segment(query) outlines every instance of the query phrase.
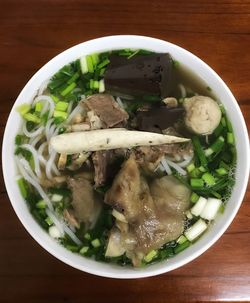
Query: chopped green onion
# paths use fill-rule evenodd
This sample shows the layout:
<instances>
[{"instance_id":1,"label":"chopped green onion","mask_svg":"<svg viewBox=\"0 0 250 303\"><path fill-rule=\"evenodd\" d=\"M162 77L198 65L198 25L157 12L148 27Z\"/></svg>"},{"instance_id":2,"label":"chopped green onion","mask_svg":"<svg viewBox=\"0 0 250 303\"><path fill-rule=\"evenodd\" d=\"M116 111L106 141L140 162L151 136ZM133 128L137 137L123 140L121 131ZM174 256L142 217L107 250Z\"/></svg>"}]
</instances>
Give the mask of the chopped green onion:
<instances>
[{"instance_id":1,"label":"chopped green onion","mask_svg":"<svg viewBox=\"0 0 250 303\"><path fill-rule=\"evenodd\" d=\"M204 220L200 219L196 222L196 223L186 230L184 233L186 237L189 241L193 241L194 240L198 237L207 229L207 225Z\"/></svg>"},{"instance_id":2,"label":"chopped green onion","mask_svg":"<svg viewBox=\"0 0 250 303\"><path fill-rule=\"evenodd\" d=\"M228 132L227 135L227 143L233 145L234 145L234 136L232 132Z\"/></svg>"},{"instance_id":3,"label":"chopped green onion","mask_svg":"<svg viewBox=\"0 0 250 303\"><path fill-rule=\"evenodd\" d=\"M192 142L194 146L195 150L200 161L201 165L206 167L207 165L207 160L205 154L203 150L200 142L198 137L193 137Z\"/></svg>"},{"instance_id":4,"label":"chopped green onion","mask_svg":"<svg viewBox=\"0 0 250 303\"><path fill-rule=\"evenodd\" d=\"M83 255L89 250L89 247L88 246L84 246L80 249L79 253Z\"/></svg>"},{"instance_id":5,"label":"chopped green onion","mask_svg":"<svg viewBox=\"0 0 250 303\"><path fill-rule=\"evenodd\" d=\"M193 178L199 178L201 174L200 170L197 168L195 168L195 169L191 171L190 176Z\"/></svg>"},{"instance_id":6,"label":"chopped green onion","mask_svg":"<svg viewBox=\"0 0 250 303\"><path fill-rule=\"evenodd\" d=\"M17 183L20 191L23 198L26 199L28 195L27 189L27 185L25 180L22 178L21 178L17 180Z\"/></svg>"},{"instance_id":7,"label":"chopped green onion","mask_svg":"<svg viewBox=\"0 0 250 303\"><path fill-rule=\"evenodd\" d=\"M67 110L69 104L67 102L59 101L55 106L55 110L62 111L63 111L63 112Z\"/></svg>"},{"instance_id":8,"label":"chopped green onion","mask_svg":"<svg viewBox=\"0 0 250 303\"><path fill-rule=\"evenodd\" d=\"M61 95L64 96L65 96L71 92L76 86L77 84L74 82L72 83L66 87L66 88L61 91Z\"/></svg>"},{"instance_id":9,"label":"chopped green onion","mask_svg":"<svg viewBox=\"0 0 250 303\"><path fill-rule=\"evenodd\" d=\"M77 71L67 82L67 84L70 84L76 81L80 76L80 75Z\"/></svg>"},{"instance_id":10,"label":"chopped green onion","mask_svg":"<svg viewBox=\"0 0 250 303\"><path fill-rule=\"evenodd\" d=\"M193 215L198 217L198 215L199 217L204 208L207 202L207 199L201 196L200 196L198 200L191 209L192 210L190 210Z\"/></svg>"},{"instance_id":11,"label":"chopped green onion","mask_svg":"<svg viewBox=\"0 0 250 303\"><path fill-rule=\"evenodd\" d=\"M93 90L97 89L98 91L99 87L99 81L92 79L90 79L90 89L94 89Z\"/></svg>"},{"instance_id":12,"label":"chopped green onion","mask_svg":"<svg viewBox=\"0 0 250 303\"><path fill-rule=\"evenodd\" d=\"M45 209L47 205L45 201L44 200L40 200L40 201L36 203L36 207L40 209Z\"/></svg>"},{"instance_id":13,"label":"chopped green onion","mask_svg":"<svg viewBox=\"0 0 250 303\"><path fill-rule=\"evenodd\" d=\"M58 118L63 118L64 120L67 119L68 115L66 112L60 111L55 110L53 114L53 117Z\"/></svg>"},{"instance_id":14,"label":"chopped green onion","mask_svg":"<svg viewBox=\"0 0 250 303\"><path fill-rule=\"evenodd\" d=\"M227 170L227 172L230 168L229 164L228 166L224 161L221 161L219 167L221 167Z\"/></svg>"},{"instance_id":15,"label":"chopped green onion","mask_svg":"<svg viewBox=\"0 0 250 303\"><path fill-rule=\"evenodd\" d=\"M192 192L190 199L192 203L196 203L199 199L199 195L198 195L194 192Z\"/></svg>"},{"instance_id":16,"label":"chopped green onion","mask_svg":"<svg viewBox=\"0 0 250 303\"><path fill-rule=\"evenodd\" d=\"M27 137L23 135L17 134L19 135L16 135L15 139L15 143L16 145L20 145L27 142Z\"/></svg>"},{"instance_id":17,"label":"chopped green onion","mask_svg":"<svg viewBox=\"0 0 250 303\"><path fill-rule=\"evenodd\" d=\"M50 217L47 217L45 220L45 222L49 225L47 226L51 226L53 223L53 222Z\"/></svg>"},{"instance_id":18,"label":"chopped green onion","mask_svg":"<svg viewBox=\"0 0 250 303\"><path fill-rule=\"evenodd\" d=\"M92 60L91 55L87 55L86 58L87 65L88 71L88 72L93 73L94 72L94 68Z\"/></svg>"},{"instance_id":19,"label":"chopped green onion","mask_svg":"<svg viewBox=\"0 0 250 303\"><path fill-rule=\"evenodd\" d=\"M101 243L99 239L97 238L93 240L92 239L91 243L93 247L97 248L101 246Z\"/></svg>"},{"instance_id":20,"label":"chopped green onion","mask_svg":"<svg viewBox=\"0 0 250 303\"><path fill-rule=\"evenodd\" d=\"M78 252L79 248L78 246L74 245L67 244L65 247L72 252Z\"/></svg>"},{"instance_id":21,"label":"chopped green onion","mask_svg":"<svg viewBox=\"0 0 250 303\"><path fill-rule=\"evenodd\" d=\"M91 238L90 234L88 233L87 232L84 236L84 237L86 240L90 240Z\"/></svg>"},{"instance_id":22,"label":"chopped green onion","mask_svg":"<svg viewBox=\"0 0 250 303\"><path fill-rule=\"evenodd\" d=\"M219 199L223 198L222 197L219 193L215 191L211 191L211 194L215 197Z\"/></svg>"},{"instance_id":23,"label":"chopped green onion","mask_svg":"<svg viewBox=\"0 0 250 303\"><path fill-rule=\"evenodd\" d=\"M179 244L181 244L187 241L187 238L183 235L181 235L177 240L176 242Z\"/></svg>"},{"instance_id":24,"label":"chopped green onion","mask_svg":"<svg viewBox=\"0 0 250 303\"><path fill-rule=\"evenodd\" d=\"M57 125L61 124L61 123L66 119L61 117L58 117L54 118L54 123Z\"/></svg>"},{"instance_id":25,"label":"chopped green onion","mask_svg":"<svg viewBox=\"0 0 250 303\"><path fill-rule=\"evenodd\" d=\"M201 165L198 169L202 172L206 172L206 169L202 166Z\"/></svg>"},{"instance_id":26,"label":"chopped green onion","mask_svg":"<svg viewBox=\"0 0 250 303\"><path fill-rule=\"evenodd\" d=\"M226 127L227 125L226 120L223 116L221 119L221 123L223 127Z\"/></svg>"},{"instance_id":27,"label":"chopped green onion","mask_svg":"<svg viewBox=\"0 0 250 303\"><path fill-rule=\"evenodd\" d=\"M190 181L190 185L193 187L198 188L202 188L204 186L204 182L203 179L193 178L191 178Z\"/></svg>"},{"instance_id":28,"label":"chopped green onion","mask_svg":"<svg viewBox=\"0 0 250 303\"><path fill-rule=\"evenodd\" d=\"M215 184L215 178L209 173L207 172L203 174L202 177L202 178L208 186L211 186Z\"/></svg>"},{"instance_id":29,"label":"chopped green onion","mask_svg":"<svg viewBox=\"0 0 250 303\"><path fill-rule=\"evenodd\" d=\"M56 96L51 94L51 97L55 103L59 102L60 101L58 97Z\"/></svg>"},{"instance_id":30,"label":"chopped green onion","mask_svg":"<svg viewBox=\"0 0 250 303\"><path fill-rule=\"evenodd\" d=\"M192 212L191 214L190 210L187 210L185 213L186 217L191 220L193 217Z\"/></svg>"},{"instance_id":31,"label":"chopped green onion","mask_svg":"<svg viewBox=\"0 0 250 303\"><path fill-rule=\"evenodd\" d=\"M107 58L105 59L101 62L98 64L97 68L100 69L101 69L110 63L110 60Z\"/></svg>"},{"instance_id":32,"label":"chopped green onion","mask_svg":"<svg viewBox=\"0 0 250 303\"><path fill-rule=\"evenodd\" d=\"M226 117L227 127L228 131L232 133L233 132L233 128L231 123L229 119Z\"/></svg>"},{"instance_id":33,"label":"chopped green onion","mask_svg":"<svg viewBox=\"0 0 250 303\"><path fill-rule=\"evenodd\" d=\"M96 66L99 62L99 55L96 53L94 53L90 55L92 61L93 67L97 67Z\"/></svg>"},{"instance_id":34,"label":"chopped green onion","mask_svg":"<svg viewBox=\"0 0 250 303\"><path fill-rule=\"evenodd\" d=\"M219 106L222 114L225 115L226 113L224 106L221 104Z\"/></svg>"},{"instance_id":35,"label":"chopped green onion","mask_svg":"<svg viewBox=\"0 0 250 303\"><path fill-rule=\"evenodd\" d=\"M37 102L35 105L35 112L41 113L40 112L42 111L43 105L41 102Z\"/></svg>"},{"instance_id":36,"label":"chopped green onion","mask_svg":"<svg viewBox=\"0 0 250 303\"><path fill-rule=\"evenodd\" d=\"M31 105L26 103L25 103L23 104L22 104L15 109L22 115L22 116L29 112L31 108Z\"/></svg>"},{"instance_id":37,"label":"chopped green onion","mask_svg":"<svg viewBox=\"0 0 250 303\"><path fill-rule=\"evenodd\" d=\"M100 77L104 75L106 69L104 68L102 68L99 73L99 75Z\"/></svg>"},{"instance_id":38,"label":"chopped green onion","mask_svg":"<svg viewBox=\"0 0 250 303\"><path fill-rule=\"evenodd\" d=\"M215 128L214 133L216 137L220 136L220 135L222 132L224 128L221 122L216 129Z\"/></svg>"},{"instance_id":39,"label":"chopped green onion","mask_svg":"<svg viewBox=\"0 0 250 303\"><path fill-rule=\"evenodd\" d=\"M151 251L144 257L144 261L148 263L152 261L154 257L155 258L157 256L158 252L159 251L153 250Z\"/></svg>"},{"instance_id":40,"label":"chopped green onion","mask_svg":"<svg viewBox=\"0 0 250 303\"><path fill-rule=\"evenodd\" d=\"M62 236L60 230L54 225L52 226L50 226L48 232L49 230L49 234L52 238L57 239L61 237Z\"/></svg>"},{"instance_id":41,"label":"chopped green onion","mask_svg":"<svg viewBox=\"0 0 250 303\"><path fill-rule=\"evenodd\" d=\"M195 167L194 163L189 164L186 168L186 169L189 173L193 171L195 168Z\"/></svg>"},{"instance_id":42,"label":"chopped green onion","mask_svg":"<svg viewBox=\"0 0 250 303\"><path fill-rule=\"evenodd\" d=\"M24 119L31 122L38 124L41 122L41 119L35 115L30 113L27 113L23 115Z\"/></svg>"},{"instance_id":43,"label":"chopped green onion","mask_svg":"<svg viewBox=\"0 0 250 303\"><path fill-rule=\"evenodd\" d=\"M137 54L140 50L141 49L139 49L135 51L130 55L129 55L127 59L130 59Z\"/></svg>"},{"instance_id":44,"label":"chopped green onion","mask_svg":"<svg viewBox=\"0 0 250 303\"><path fill-rule=\"evenodd\" d=\"M174 249L174 253L177 254L189 247L191 244L189 241L185 241L184 243L177 245Z\"/></svg>"},{"instance_id":45,"label":"chopped green onion","mask_svg":"<svg viewBox=\"0 0 250 303\"><path fill-rule=\"evenodd\" d=\"M202 218L211 221L209 220L214 220L217 214L222 203L223 202L219 199L213 198L208 198L207 202L200 215Z\"/></svg>"},{"instance_id":46,"label":"chopped green onion","mask_svg":"<svg viewBox=\"0 0 250 303\"><path fill-rule=\"evenodd\" d=\"M221 176L225 175L229 172L223 167L218 167L220 168L216 169L217 174Z\"/></svg>"},{"instance_id":47,"label":"chopped green onion","mask_svg":"<svg viewBox=\"0 0 250 303\"><path fill-rule=\"evenodd\" d=\"M102 78L99 82L99 93L103 93L105 90L104 78L103 80Z\"/></svg>"},{"instance_id":48,"label":"chopped green onion","mask_svg":"<svg viewBox=\"0 0 250 303\"><path fill-rule=\"evenodd\" d=\"M84 74L88 73L89 69L88 71L87 59L86 61L86 56L84 56L80 58L80 65L82 74Z\"/></svg>"},{"instance_id":49,"label":"chopped green onion","mask_svg":"<svg viewBox=\"0 0 250 303\"><path fill-rule=\"evenodd\" d=\"M65 132L66 130L66 128L64 127L60 127L58 133L59 134L61 134Z\"/></svg>"},{"instance_id":50,"label":"chopped green onion","mask_svg":"<svg viewBox=\"0 0 250 303\"><path fill-rule=\"evenodd\" d=\"M92 79L91 78L89 83L90 89L93 89L94 85L94 80Z\"/></svg>"},{"instance_id":51,"label":"chopped green onion","mask_svg":"<svg viewBox=\"0 0 250 303\"><path fill-rule=\"evenodd\" d=\"M51 198L51 201L54 202L58 202L62 201L63 197L62 195L57 194L53 194Z\"/></svg>"},{"instance_id":52,"label":"chopped green onion","mask_svg":"<svg viewBox=\"0 0 250 303\"><path fill-rule=\"evenodd\" d=\"M219 209L219 212L223 214L225 210L225 205L222 203Z\"/></svg>"},{"instance_id":53,"label":"chopped green onion","mask_svg":"<svg viewBox=\"0 0 250 303\"><path fill-rule=\"evenodd\" d=\"M222 150L222 149L224 145L224 141L225 141L223 137L221 136L219 137L215 140L215 141L209 148L205 150L205 155L208 156L212 155L213 153L217 153Z\"/></svg>"}]
</instances>

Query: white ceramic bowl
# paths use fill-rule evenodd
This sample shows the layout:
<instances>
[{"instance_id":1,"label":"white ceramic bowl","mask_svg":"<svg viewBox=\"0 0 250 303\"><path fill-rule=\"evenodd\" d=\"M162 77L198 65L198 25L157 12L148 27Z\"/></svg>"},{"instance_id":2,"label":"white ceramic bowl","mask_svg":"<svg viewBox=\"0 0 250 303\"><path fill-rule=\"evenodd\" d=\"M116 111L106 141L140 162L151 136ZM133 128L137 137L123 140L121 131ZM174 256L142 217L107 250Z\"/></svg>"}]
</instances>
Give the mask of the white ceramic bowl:
<instances>
[{"instance_id":1,"label":"white ceramic bowl","mask_svg":"<svg viewBox=\"0 0 250 303\"><path fill-rule=\"evenodd\" d=\"M13 207L17 215L24 226L34 239L45 249L57 258L69 265L83 271L101 276L116 278L139 278L152 276L167 272L180 267L196 258L208 249L212 244L216 242L225 231L235 216L241 204L246 189L249 171L249 147L247 129L240 109L234 97L227 86L217 74L206 64L201 60L186 50L173 44L160 40L148 37L127 35L125 36L112 36L96 39L79 44L63 52L54 58L41 68L29 81L25 86L18 97L12 109L8 119L4 135L2 155L4 179L9 197ZM17 172L14 160L14 139L19 130L22 121L19 115L15 110L16 106L25 102L31 101L40 85L66 64L85 54L121 48L139 48L151 50L157 52L169 52L174 58L190 68L193 72L199 75L212 89L224 105L233 126L235 134L238 157L236 173L236 183L230 199L227 204L224 214L217 218L215 223L202 237L199 241L181 253L169 260L141 269L135 269L128 267L120 267L91 260L70 252L58 244L38 225L29 212L25 202L22 197L15 181L15 177Z\"/></svg>"}]
</instances>

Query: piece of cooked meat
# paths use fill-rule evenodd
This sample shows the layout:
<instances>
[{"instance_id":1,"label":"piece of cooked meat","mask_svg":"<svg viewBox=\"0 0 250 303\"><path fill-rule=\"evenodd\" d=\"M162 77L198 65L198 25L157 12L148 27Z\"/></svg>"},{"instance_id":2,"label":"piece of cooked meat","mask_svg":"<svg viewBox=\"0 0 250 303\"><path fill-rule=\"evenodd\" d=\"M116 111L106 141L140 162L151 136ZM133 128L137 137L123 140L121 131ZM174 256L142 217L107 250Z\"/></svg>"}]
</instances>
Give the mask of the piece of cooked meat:
<instances>
[{"instance_id":1,"label":"piece of cooked meat","mask_svg":"<svg viewBox=\"0 0 250 303\"><path fill-rule=\"evenodd\" d=\"M78 228L80 227L80 225L78 221L75 217L73 211L69 209L64 209L63 214L65 220L72 226Z\"/></svg>"},{"instance_id":2,"label":"piece of cooked meat","mask_svg":"<svg viewBox=\"0 0 250 303\"><path fill-rule=\"evenodd\" d=\"M189 143L174 144L170 144L151 146L143 146L135 148L135 157L137 162L144 171L145 173L150 174L156 170L160 162L164 156L167 156L174 159L178 161L184 160L184 156L188 156L193 154L193 147L191 142L187 142Z\"/></svg>"},{"instance_id":3,"label":"piece of cooked meat","mask_svg":"<svg viewBox=\"0 0 250 303\"><path fill-rule=\"evenodd\" d=\"M141 175L137 164L133 156L131 156L124 164L114 181L111 188L107 192L105 196L105 202L109 204L124 216L126 221L121 222L116 218L116 225L119 229L121 233L121 241L120 245L125 248L127 256L132 259L134 266L139 266L143 257L153 249L158 249L165 243L173 240L180 236L184 229L184 217L183 212L184 208L178 200L184 194L184 190L180 187L179 183L172 180L171 186L177 186L177 192L180 188L181 194L176 195L177 211L174 211L172 204L167 202L163 206L158 196L151 194L151 190L145 178ZM168 199L169 194L166 190L165 195L165 200ZM153 193L156 186L155 184L153 187ZM162 192L161 182L159 186Z\"/></svg>"},{"instance_id":4,"label":"piece of cooked meat","mask_svg":"<svg viewBox=\"0 0 250 303\"><path fill-rule=\"evenodd\" d=\"M114 180L111 188L107 192L105 196L105 202L110 205L119 212L123 213L127 220L133 220L137 215L140 210L140 204L137 202L140 191L140 183L141 179L139 170L135 161L132 155L123 165L120 171Z\"/></svg>"},{"instance_id":5,"label":"piece of cooked meat","mask_svg":"<svg viewBox=\"0 0 250 303\"><path fill-rule=\"evenodd\" d=\"M188 188L177 179L172 176L165 176L160 178L154 179L150 186L150 191L155 203L156 207L160 210L166 209L169 212L176 214L182 214L188 209L189 205L190 198L191 192L189 188Z\"/></svg>"},{"instance_id":6,"label":"piece of cooked meat","mask_svg":"<svg viewBox=\"0 0 250 303\"><path fill-rule=\"evenodd\" d=\"M184 108L182 107L174 107L160 106L162 107L153 108L147 111L143 110L144 111L138 111L136 115L137 121L137 128L140 130L159 133L162 133L162 129L163 130L173 125L183 116L184 112Z\"/></svg>"},{"instance_id":7,"label":"piece of cooked meat","mask_svg":"<svg viewBox=\"0 0 250 303\"><path fill-rule=\"evenodd\" d=\"M78 221L90 225L96 218L97 213L100 211L100 207L101 205L97 195L94 190L92 182L87 178L86 178L85 174L79 174L72 177L68 177L67 184L72 193L72 199L71 203L74 210L74 215Z\"/></svg>"},{"instance_id":8,"label":"piece of cooked meat","mask_svg":"<svg viewBox=\"0 0 250 303\"><path fill-rule=\"evenodd\" d=\"M139 54L130 58L129 60L124 56L120 56L116 54L111 54L109 58L110 62L107 67L104 75L105 89L113 95L132 97L136 96L142 99L146 96L152 96L160 99L169 96L170 92L172 89L174 76L173 63L171 56L167 53L158 53L156 54L149 54L145 55Z\"/></svg>"},{"instance_id":9,"label":"piece of cooked meat","mask_svg":"<svg viewBox=\"0 0 250 303\"><path fill-rule=\"evenodd\" d=\"M94 182L95 180L95 188L104 184L116 175L119 170L120 166L120 162L123 162L123 160L126 156L127 151L124 149L114 149L116 150L97 151L92 153L92 159L94 167L95 173Z\"/></svg>"},{"instance_id":10,"label":"piece of cooked meat","mask_svg":"<svg viewBox=\"0 0 250 303\"><path fill-rule=\"evenodd\" d=\"M89 109L93 111L100 119L102 121L103 125L104 128L108 128L113 127L122 122L126 121L129 117L126 111L123 110L114 99L111 95L107 94L95 94L93 95L88 97L85 101L85 103Z\"/></svg>"},{"instance_id":11,"label":"piece of cooked meat","mask_svg":"<svg viewBox=\"0 0 250 303\"><path fill-rule=\"evenodd\" d=\"M205 135L212 134L213 132L219 124L221 119L221 111L218 103L211 98L206 96L193 96L195 97L185 99L183 105L186 111L185 123L189 130L197 134L201 135Z\"/></svg>"}]
</instances>

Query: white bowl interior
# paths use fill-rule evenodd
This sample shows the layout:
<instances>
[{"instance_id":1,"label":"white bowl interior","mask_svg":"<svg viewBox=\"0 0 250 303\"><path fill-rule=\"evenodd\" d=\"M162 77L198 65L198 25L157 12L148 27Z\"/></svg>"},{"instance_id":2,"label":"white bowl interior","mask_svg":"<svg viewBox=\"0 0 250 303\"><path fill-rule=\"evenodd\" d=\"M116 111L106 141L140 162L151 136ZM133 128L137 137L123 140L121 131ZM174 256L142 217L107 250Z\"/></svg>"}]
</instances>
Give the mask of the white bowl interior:
<instances>
[{"instance_id":1,"label":"white bowl interior","mask_svg":"<svg viewBox=\"0 0 250 303\"><path fill-rule=\"evenodd\" d=\"M18 97L9 116L4 135L2 157L4 178L8 194L13 207L17 215L24 226L31 235L43 248L62 261L80 270L101 276L117 278L136 278L152 276L173 270L191 261L208 249L224 232L231 222L236 214L241 203L246 189L249 171L249 157L248 136L245 123L237 102L226 85L214 71L200 59L189 52L173 44L160 40L147 37L126 35L128 36L113 36L96 39L79 44L63 52L51 60L36 73L26 85ZM49 78L63 66L83 55L95 52L100 52L112 49L120 49L123 48L139 48L151 50L157 52L169 52L176 60L185 65L206 82L212 89L218 98L224 105L233 126L236 140L237 154L236 184L231 197L226 206L224 214L219 216L216 220L215 224L207 231L199 241L184 251L173 258L151 266L141 269L135 269L128 267L119 267L114 265L102 263L91 260L70 252L58 244L38 225L29 212L26 204L21 196L15 180L17 172L14 160L14 139L20 128L21 122L21 118L14 108L18 105L27 102L31 102L37 90L43 82Z\"/></svg>"}]
</instances>

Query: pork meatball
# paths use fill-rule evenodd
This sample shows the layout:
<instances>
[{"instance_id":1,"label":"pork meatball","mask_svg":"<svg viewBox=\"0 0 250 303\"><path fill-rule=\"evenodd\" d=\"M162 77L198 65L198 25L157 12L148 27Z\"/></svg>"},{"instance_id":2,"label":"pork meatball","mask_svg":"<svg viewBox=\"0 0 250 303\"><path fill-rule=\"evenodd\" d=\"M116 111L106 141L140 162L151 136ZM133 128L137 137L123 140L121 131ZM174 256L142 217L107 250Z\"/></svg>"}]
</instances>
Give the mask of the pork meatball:
<instances>
[{"instance_id":1,"label":"pork meatball","mask_svg":"<svg viewBox=\"0 0 250 303\"><path fill-rule=\"evenodd\" d=\"M201 135L207 135L213 133L213 132L219 124L221 119L221 111L218 103L211 98L206 96L193 96L195 97L185 99L183 105L186 111L185 119L185 123L188 129L194 133Z\"/></svg>"}]
</instances>

